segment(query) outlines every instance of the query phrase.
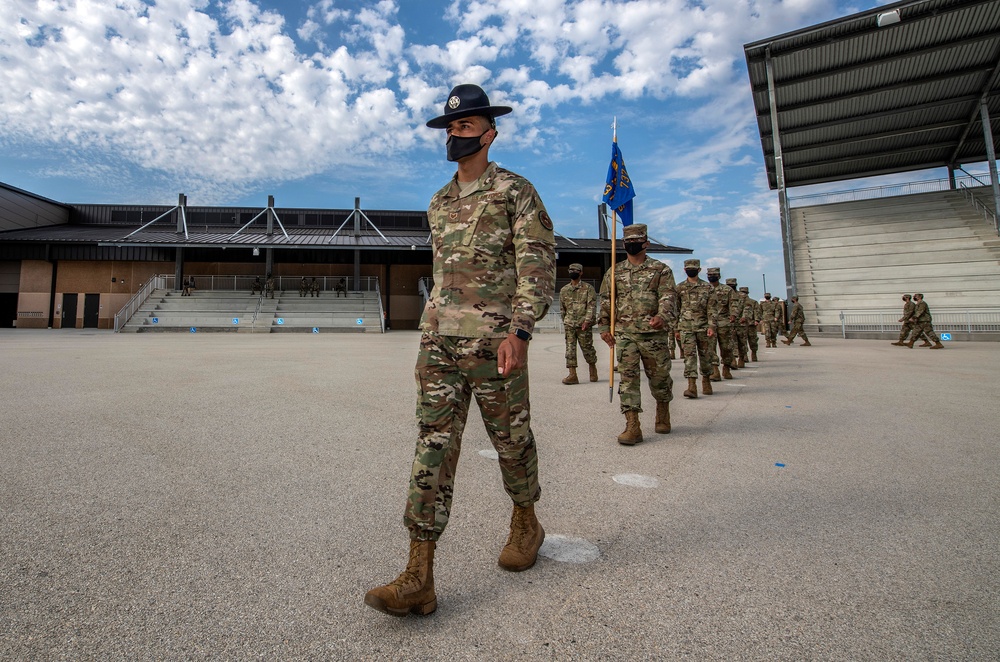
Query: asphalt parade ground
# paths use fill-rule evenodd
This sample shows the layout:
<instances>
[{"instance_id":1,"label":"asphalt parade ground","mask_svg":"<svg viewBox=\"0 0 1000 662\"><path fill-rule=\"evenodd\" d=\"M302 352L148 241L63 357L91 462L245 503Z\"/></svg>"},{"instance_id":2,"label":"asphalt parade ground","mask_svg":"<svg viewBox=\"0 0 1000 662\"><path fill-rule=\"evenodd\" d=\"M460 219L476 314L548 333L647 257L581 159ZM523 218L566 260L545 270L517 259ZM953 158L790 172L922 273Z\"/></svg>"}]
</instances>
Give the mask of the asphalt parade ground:
<instances>
[{"instance_id":1,"label":"asphalt parade ground","mask_svg":"<svg viewBox=\"0 0 1000 662\"><path fill-rule=\"evenodd\" d=\"M645 443L629 448L615 443L625 421L608 396L608 352L598 338L600 382L564 387L563 338L559 333L540 333L530 346L532 424L538 443L543 494L536 511L549 537L534 569L510 574L496 566L512 512L478 412L473 408L465 434L451 521L436 551L437 612L427 617L392 618L363 606L364 591L394 578L404 567L409 543L401 520L414 443L416 331L379 334L113 334L103 331L5 330L0 342L0 660L111 659L560 660L710 659L771 660L996 660L1000 655L1000 344L947 342L945 352L893 347L886 342L813 337L813 347L760 348L760 359L696 400L684 399L683 361L673 361L672 434L653 434L654 407L643 383Z\"/></svg>"}]
</instances>

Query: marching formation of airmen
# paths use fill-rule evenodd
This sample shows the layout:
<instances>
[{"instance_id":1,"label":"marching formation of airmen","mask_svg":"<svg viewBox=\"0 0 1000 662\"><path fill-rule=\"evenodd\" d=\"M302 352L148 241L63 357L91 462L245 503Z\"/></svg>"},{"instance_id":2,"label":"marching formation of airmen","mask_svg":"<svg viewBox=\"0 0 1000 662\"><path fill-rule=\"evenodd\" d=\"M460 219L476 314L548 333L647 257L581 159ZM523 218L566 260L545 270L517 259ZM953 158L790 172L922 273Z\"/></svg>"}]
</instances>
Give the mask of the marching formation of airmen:
<instances>
[{"instance_id":1,"label":"marching formation of airmen","mask_svg":"<svg viewBox=\"0 0 1000 662\"><path fill-rule=\"evenodd\" d=\"M604 275L599 294L581 279L583 265L574 262L569 269L571 281L559 291L565 333L567 374L562 384L578 384L577 345L582 351L589 368L589 381L598 382L597 359L590 330L594 324L595 299L599 301L596 325L603 341L616 350L616 369L620 374L619 397L620 409L625 418L625 429L617 438L622 445L633 445L643 440L639 417L641 412L640 369L646 374L656 407L655 432L665 434L671 431L669 404L673 397L670 364L678 344L684 361L685 397L696 400L701 395L713 395L712 382L733 379L732 371L745 368L747 363L758 361L758 332L763 333L766 347L776 347L778 334L785 329L785 310L781 300L767 292L762 303L750 297L748 287L738 287L737 279L728 277L723 285L719 267L706 269L707 282L699 277L702 270L700 259L684 260L685 279L677 283L669 266L646 255L649 242L644 224L633 224L624 228L625 259ZM789 346L797 335L802 337L802 346L812 346L803 330L804 314L796 296L791 298L790 331L781 342ZM612 272L614 277L615 303L613 321L611 308ZM909 311L915 325L921 314Z\"/></svg>"}]
</instances>

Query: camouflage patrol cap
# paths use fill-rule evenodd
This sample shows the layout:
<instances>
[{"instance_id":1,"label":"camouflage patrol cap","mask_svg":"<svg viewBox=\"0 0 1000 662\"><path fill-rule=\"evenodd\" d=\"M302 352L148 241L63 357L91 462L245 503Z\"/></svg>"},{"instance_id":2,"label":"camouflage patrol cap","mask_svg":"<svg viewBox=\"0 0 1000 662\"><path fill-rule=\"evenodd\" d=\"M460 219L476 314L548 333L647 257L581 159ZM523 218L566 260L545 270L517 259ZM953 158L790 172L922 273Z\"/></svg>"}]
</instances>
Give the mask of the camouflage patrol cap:
<instances>
[{"instance_id":1,"label":"camouflage patrol cap","mask_svg":"<svg viewBox=\"0 0 1000 662\"><path fill-rule=\"evenodd\" d=\"M573 263L568 266L568 271L572 272L574 271L581 272L582 274L583 268L582 264L578 263Z\"/></svg>"},{"instance_id":2,"label":"camouflage patrol cap","mask_svg":"<svg viewBox=\"0 0 1000 662\"><path fill-rule=\"evenodd\" d=\"M708 276L719 276L720 274L720 268L716 267L710 267L709 269L708 267L706 272Z\"/></svg>"},{"instance_id":3,"label":"camouflage patrol cap","mask_svg":"<svg viewBox=\"0 0 1000 662\"><path fill-rule=\"evenodd\" d=\"M725 282L726 285L736 285L738 281L737 280L736 278L727 278Z\"/></svg>"},{"instance_id":4,"label":"camouflage patrol cap","mask_svg":"<svg viewBox=\"0 0 1000 662\"><path fill-rule=\"evenodd\" d=\"M744 286L739 288L739 291L745 293L749 293L749 288L746 286Z\"/></svg>"},{"instance_id":5,"label":"camouflage patrol cap","mask_svg":"<svg viewBox=\"0 0 1000 662\"><path fill-rule=\"evenodd\" d=\"M633 241L647 241L647 226L644 224L632 224L625 227L623 231L623 240L626 241L632 240Z\"/></svg>"},{"instance_id":6,"label":"camouflage patrol cap","mask_svg":"<svg viewBox=\"0 0 1000 662\"><path fill-rule=\"evenodd\" d=\"M700 269L700 259L688 259L684 261L684 268L696 268Z\"/></svg>"},{"instance_id":7,"label":"camouflage patrol cap","mask_svg":"<svg viewBox=\"0 0 1000 662\"><path fill-rule=\"evenodd\" d=\"M911 295L909 294L903 294L902 297L903 299L907 300L911 299Z\"/></svg>"}]
</instances>

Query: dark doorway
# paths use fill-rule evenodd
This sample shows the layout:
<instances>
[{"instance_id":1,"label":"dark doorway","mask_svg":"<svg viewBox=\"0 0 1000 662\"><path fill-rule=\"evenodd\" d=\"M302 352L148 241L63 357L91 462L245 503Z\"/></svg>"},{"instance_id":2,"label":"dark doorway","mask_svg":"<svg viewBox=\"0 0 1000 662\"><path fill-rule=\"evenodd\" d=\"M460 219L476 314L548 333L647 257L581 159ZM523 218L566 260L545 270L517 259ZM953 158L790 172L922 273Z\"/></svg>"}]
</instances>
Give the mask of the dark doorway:
<instances>
[{"instance_id":1,"label":"dark doorway","mask_svg":"<svg viewBox=\"0 0 1000 662\"><path fill-rule=\"evenodd\" d=\"M100 298L100 294L96 293L85 293L83 328L99 328Z\"/></svg>"},{"instance_id":2,"label":"dark doorway","mask_svg":"<svg viewBox=\"0 0 1000 662\"><path fill-rule=\"evenodd\" d=\"M0 328L9 328L13 327L16 320L18 300L18 294L16 293L0 293Z\"/></svg>"},{"instance_id":3,"label":"dark doorway","mask_svg":"<svg viewBox=\"0 0 1000 662\"><path fill-rule=\"evenodd\" d=\"M67 293L63 295L62 303L61 328L76 328L78 297L77 293Z\"/></svg>"}]
</instances>

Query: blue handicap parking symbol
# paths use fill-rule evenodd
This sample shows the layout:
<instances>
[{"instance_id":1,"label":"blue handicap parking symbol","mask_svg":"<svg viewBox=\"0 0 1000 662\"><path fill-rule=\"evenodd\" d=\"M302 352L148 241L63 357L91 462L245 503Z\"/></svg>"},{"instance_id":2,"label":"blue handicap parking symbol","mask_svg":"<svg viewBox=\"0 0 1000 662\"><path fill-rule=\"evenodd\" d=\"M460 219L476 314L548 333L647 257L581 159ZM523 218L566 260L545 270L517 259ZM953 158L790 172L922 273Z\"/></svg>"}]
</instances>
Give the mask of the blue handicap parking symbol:
<instances>
[{"instance_id":1,"label":"blue handicap parking symbol","mask_svg":"<svg viewBox=\"0 0 1000 662\"><path fill-rule=\"evenodd\" d=\"M275 321L280 325L283 325L284 321L283 318L279 318Z\"/></svg>"},{"instance_id":2,"label":"blue handicap parking symbol","mask_svg":"<svg viewBox=\"0 0 1000 662\"><path fill-rule=\"evenodd\" d=\"M312 332L312 333L317 334L319 333L319 329L317 327L313 327Z\"/></svg>"},{"instance_id":3,"label":"blue handicap parking symbol","mask_svg":"<svg viewBox=\"0 0 1000 662\"><path fill-rule=\"evenodd\" d=\"M197 330L196 327L190 327L190 332L192 333L196 333Z\"/></svg>"},{"instance_id":4,"label":"blue handicap parking symbol","mask_svg":"<svg viewBox=\"0 0 1000 662\"><path fill-rule=\"evenodd\" d=\"M158 317L153 317L151 321L152 321L153 324L157 324L158 322Z\"/></svg>"},{"instance_id":5,"label":"blue handicap parking symbol","mask_svg":"<svg viewBox=\"0 0 1000 662\"><path fill-rule=\"evenodd\" d=\"M364 321L363 318L357 318L356 323L358 325L363 325Z\"/></svg>"},{"instance_id":6,"label":"blue handicap parking symbol","mask_svg":"<svg viewBox=\"0 0 1000 662\"><path fill-rule=\"evenodd\" d=\"M234 318L233 317L232 322L234 325L238 325L239 324L239 320L238 318Z\"/></svg>"},{"instance_id":7,"label":"blue handicap parking symbol","mask_svg":"<svg viewBox=\"0 0 1000 662\"><path fill-rule=\"evenodd\" d=\"M944 333L940 334L941 341L950 341L952 338L950 333Z\"/></svg>"}]
</instances>

